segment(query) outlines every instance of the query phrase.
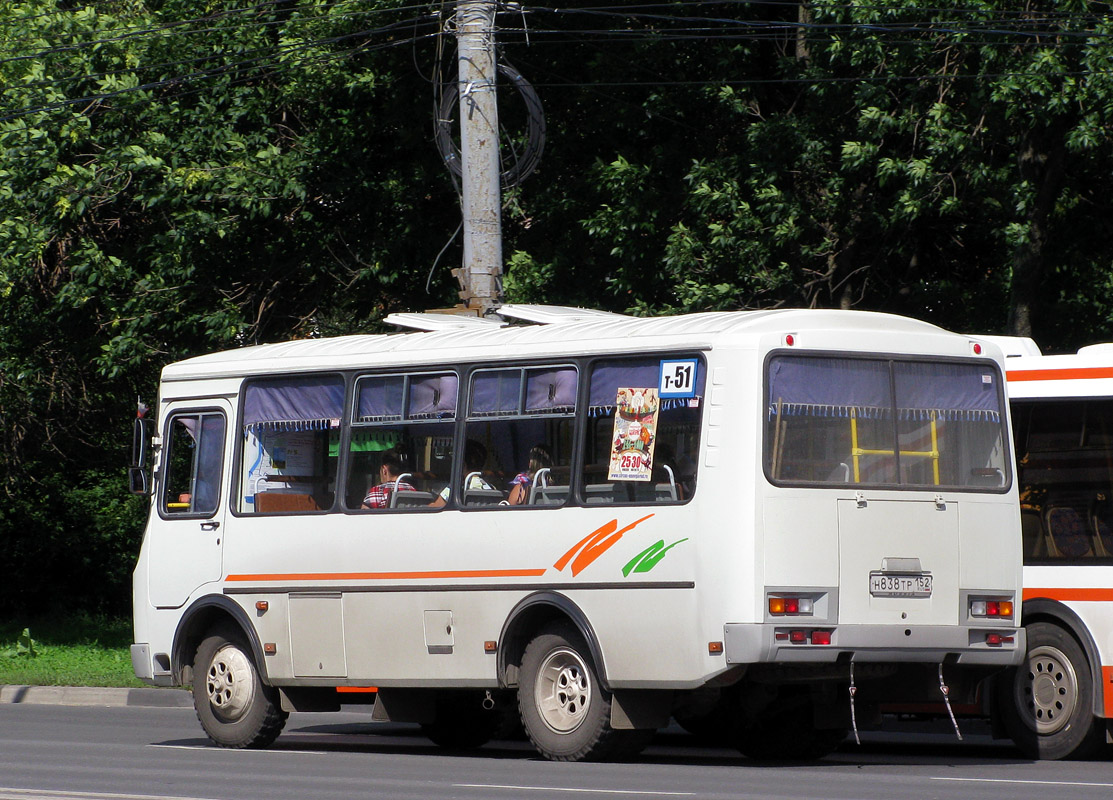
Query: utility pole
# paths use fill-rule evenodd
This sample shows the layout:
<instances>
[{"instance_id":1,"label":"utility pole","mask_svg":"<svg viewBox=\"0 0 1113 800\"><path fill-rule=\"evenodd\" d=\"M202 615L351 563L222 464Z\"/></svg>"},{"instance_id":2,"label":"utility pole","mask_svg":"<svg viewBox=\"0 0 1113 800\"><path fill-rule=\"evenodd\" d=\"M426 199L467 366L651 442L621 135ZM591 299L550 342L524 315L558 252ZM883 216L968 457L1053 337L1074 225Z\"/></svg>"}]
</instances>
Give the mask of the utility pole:
<instances>
[{"instance_id":1,"label":"utility pole","mask_svg":"<svg viewBox=\"0 0 1113 800\"><path fill-rule=\"evenodd\" d=\"M488 314L502 302L501 171L496 94L497 67L494 48L496 0L458 0L456 17L457 29L460 132L461 145L463 240L463 266L454 272L461 286L460 296L464 306L480 316Z\"/></svg>"}]
</instances>

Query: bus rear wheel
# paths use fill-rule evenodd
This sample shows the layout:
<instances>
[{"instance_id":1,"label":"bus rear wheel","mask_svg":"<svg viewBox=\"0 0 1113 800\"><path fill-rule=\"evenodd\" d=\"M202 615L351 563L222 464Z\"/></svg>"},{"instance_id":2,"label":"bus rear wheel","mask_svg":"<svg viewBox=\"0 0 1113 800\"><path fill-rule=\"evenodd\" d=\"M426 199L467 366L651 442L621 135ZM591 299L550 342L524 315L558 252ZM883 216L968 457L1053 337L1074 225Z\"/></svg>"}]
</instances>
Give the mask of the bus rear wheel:
<instances>
[{"instance_id":1,"label":"bus rear wheel","mask_svg":"<svg viewBox=\"0 0 1113 800\"><path fill-rule=\"evenodd\" d=\"M733 721L731 734L732 744L746 757L757 760L784 761L799 761L819 759L835 751L849 733L845 728L815 728L815 702L808 691L801 687L782 688L775 699L757 713L748 713L742 707Z\"/></svg>"},{"instance_id":2,"label":"bus rear wheel","mask_svg":"<svg viewBox=\"0 0 1113 800\"><path fill-rule=\"evenodd\" d=\"M1019 748L1030 758L1050 760L1087 757L1104 742L1104 731L1093 713L1093 683L1088 661L1080 645L1068 631L1053 623L1035 622L1026 626L1028 650L1025 662L1005 673L998 684L998 702L1006 730Z\"/></svg>"},{"instance_id":3,"label":"bus rear wheel","mask_svg":"<svg viewBox=\"0 0 1113 800\"><path fill-rule=\"evenodd\" d=\"M653 732L638 730L615 730L610 726L611 693L602 686L585 642L577 630L566 623L546 629L529 643L523 655L518 696L523 727L532 744L545 758L555 761L597 761L633 755L647 744Z\"/></svg>"},{"instance_id":4,"label":"bus rear wheel","mask_svg":"<svg viewBox=\"0 0 1113 800\"><path fill-rule=\"evenodd\" d=\"M232 748L263 748L272 743L282 731L289 714L280 709L276 690L263 684L242 633L230 626L220 626L212 631L199 645L194 663L192 692L197 716L207 735L218 746Z\"/></svg>"}]
</instances>

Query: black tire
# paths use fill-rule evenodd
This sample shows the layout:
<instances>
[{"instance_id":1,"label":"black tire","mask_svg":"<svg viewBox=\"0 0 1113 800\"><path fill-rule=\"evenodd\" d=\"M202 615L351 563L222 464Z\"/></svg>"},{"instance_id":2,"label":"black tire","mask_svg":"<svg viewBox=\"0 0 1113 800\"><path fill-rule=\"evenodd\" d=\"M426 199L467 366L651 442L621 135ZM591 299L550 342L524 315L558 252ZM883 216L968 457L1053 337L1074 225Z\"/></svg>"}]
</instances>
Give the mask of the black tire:
<instances>
[{"instance_id":1,"label":"black tire","mask_svg":"<svg viewBox=\"0 0 1113 800\"><path fill-rule=\"evenodd\" d=\"M422 732L437 745L449 749L474 749L482 746L491 740L505 725L505 719L510 710L498 705L484 706L486 693L475 691L456 692L448 691L437 694L434 721L420 725Z\"/></svg>"},{"instance_id":2,"label":"black tire","mask_svg":"<svg viewBox=\"0 0 1113 800\"><path fill-rule=\"evenodd\" d=\"M729 741L731 712L729 702L720 688L710 687L692 691L683 704L674 710L673 718L678 725L703 742L710 744L722 744Z\"/></svg>"},{"instance_id":3,"label":"black tire","mask_svg":"<svg viewBox=\"0 0 1113 800\"><path fill-rule=\"evenodd\" d=\"M815 728L814 700L804 691L782 691L780 696L755 715L748 717L740 713L733 724L731 742L743 755L756 760L783 761L818 760L834 751L845 738L848 731L844 728Z\"/></svg>"},{"instance_id":4,"label":"black tire","mask_svg":"<svg viewBox=\"0 0 1113 800\"><path fill-rule=\"evenodd\" d=\"M586 644L577 630L567 623L547 628L530 642L524 653L520 671L518 701L523 727L530 741L540 754L552 761L599 761L630 756L641 750L652 737L654 731L613 729L610 724L611 694L602 685Z\"/></svg>"},{"instance_id":5,"label":"black tire","mask_svg":"<svg viewBox=\"0 0 1113 800\"><path fill-rule=\"evenodd\" d=\"M242 633L232 626L221 626L213 629L198 647L194 664L192 693L197 716L205 732L216 745L229 748L262 748L271 744L282 731L289 715L279 707L277 691L262 682Z\"/></svg>"},{"instance_id":6,"label":"black tire","mask_svg":"<svg viewBox=\"0 0 1113 800\"><path fill-rule=\"evenodd\" d=\"M1073 635L1054 623L1035 622L1026 626L1028 651L1024 665L1006 671L997 682L997 700L1005 730L1028 758L1053 760L1086 758L1104 743L1104 727L1093 714L1094 685L1088 659Z\"/></svg>"}]
</instances>

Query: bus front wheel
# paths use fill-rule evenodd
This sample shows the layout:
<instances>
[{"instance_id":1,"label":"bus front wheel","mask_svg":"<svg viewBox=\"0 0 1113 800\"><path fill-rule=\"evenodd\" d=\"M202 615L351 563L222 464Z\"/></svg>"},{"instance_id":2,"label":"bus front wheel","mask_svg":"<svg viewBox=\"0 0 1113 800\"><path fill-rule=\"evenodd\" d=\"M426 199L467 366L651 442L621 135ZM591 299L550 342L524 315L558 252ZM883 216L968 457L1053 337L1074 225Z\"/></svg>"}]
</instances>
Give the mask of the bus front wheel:
<instances>
[{"instance_id":1,"label":"bus front wheel","mask_svg":"<svg viewBox=\"0 0 1113 800\"><path fill-rule=\"evenodd\" d=\"M566 623L546 629L528 644L522 658L518 696L523 727L534 746L544 757L556 761L604 760L635 754L652 736L652 731L613 729L610 724L611 694L602 686L585 642L577 630Z\"/></svg>"},{"instance_id":2,"label":"bus front wheel","mask_svg":"<svg viewBox=\"0 0 1113 800\"><path fill-rule=\"evenodd\" d=\"M1068 631L1053 623L1035 622L1026 626L1028 650L1025 662L1005 673L999 683L998 701L1005 727L1011 738L1028 757L1038 759L1086 758L1104 741L1104 731L1093 713L1093 683L1088 661L1080 645Z\"/></svg>"},{"instance_id":3,"label":"bus front wheel","mask_svg":"<svg viewBox=\"0 0 1113 800\"><path fill-rule=\"evenodd\" d=\"M231 626L221 626L214 629L199 645L194 663L192 692L197 716L208 737L218 746L232 748L262 748L272 743L283 730L288 714L280 709L276 690L263 684L241 633Z\"/></svg>"}]
</instances>

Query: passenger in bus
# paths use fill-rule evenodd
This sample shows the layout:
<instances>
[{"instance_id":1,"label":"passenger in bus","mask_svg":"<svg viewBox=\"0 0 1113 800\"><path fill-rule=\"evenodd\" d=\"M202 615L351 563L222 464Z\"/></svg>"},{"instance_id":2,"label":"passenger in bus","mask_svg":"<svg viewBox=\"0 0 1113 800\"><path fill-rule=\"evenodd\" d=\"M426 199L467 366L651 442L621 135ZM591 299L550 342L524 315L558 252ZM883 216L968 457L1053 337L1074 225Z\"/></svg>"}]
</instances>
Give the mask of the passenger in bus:
<instances>
[{"instance_id":1,"label":"passenger in bus","mask_svg":"<svg viewBox=\"0 0 1113 800\"><path fill-rule=\"evenodd\" d=\"M383 454L379 472L380 483L369 490L362 503L362 507L368 509L389 508L391 494L396 491L415 491L415 487L404 481L399 480L404 471L404 466L401 458L395 451L388 451Z\"/></svg>"},{"instance_id":2,"label":"passenger in bus","mask_svg":"<svg viewBox=\"0 0 1113 800\"><path fill-rule=\"evenodd\" d=\"M465 446L464 464L467 483L464 490L495 490L481 475L487 460L487 448L480 442L473 439L468 439ZM446 485L430 505L437 508L445 506L451 497L451 487Z\"/></svg>"},{"instance_id":3,"label":"passenger in bus","mask_svg":"<svg viewBox=\"0 0 1113 800\"><path fill-rule=\"evenodd\" d=\"M517 505L526 503L529 498L529 491L535 480L538 472L543 469L551 468L553 464L552 454L547 445L540 443L532 447L529 452L527 470L518 474L511 482L511 490L508 500L510 505Z\"/></svg>"}]
</instances>

